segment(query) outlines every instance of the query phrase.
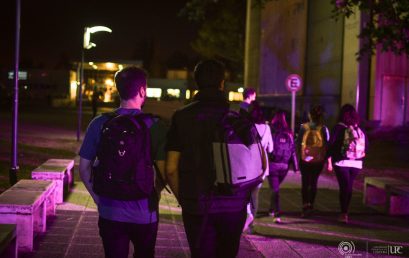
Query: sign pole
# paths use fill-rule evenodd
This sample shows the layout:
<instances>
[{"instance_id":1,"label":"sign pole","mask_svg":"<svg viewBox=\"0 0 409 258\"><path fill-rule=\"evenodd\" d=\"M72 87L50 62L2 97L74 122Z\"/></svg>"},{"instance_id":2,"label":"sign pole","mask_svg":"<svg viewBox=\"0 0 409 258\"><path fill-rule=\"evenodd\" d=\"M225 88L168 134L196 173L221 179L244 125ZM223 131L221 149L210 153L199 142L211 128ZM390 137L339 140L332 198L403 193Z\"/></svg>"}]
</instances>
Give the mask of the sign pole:
<instances>
[{"instance_id":1,"label":"sign pole","mask_svg":"<svg viewBox=\"0 0 409 258\"><path fill-rule=\"evenodd\" d=\"M295 117L296 101L296 92L294 91L291 92L292 96L292 103L291 120L291 129L294 134L295 132Z\"/></svg>"},{"instance_id":2,"label":"sign pole","mask_svg":"<svg viewBox=\"0 0 409 258\"><path fill-rule=\"evenodd\" d=\"M290 74L286 79L285 83L287 88L291 93L291 100L292 98L291 105L291 129L295 134L295 123L296 103L296 92L300 90L302 87L303 82L301 77L297 74Z\"/></svg>"}]
</instances>

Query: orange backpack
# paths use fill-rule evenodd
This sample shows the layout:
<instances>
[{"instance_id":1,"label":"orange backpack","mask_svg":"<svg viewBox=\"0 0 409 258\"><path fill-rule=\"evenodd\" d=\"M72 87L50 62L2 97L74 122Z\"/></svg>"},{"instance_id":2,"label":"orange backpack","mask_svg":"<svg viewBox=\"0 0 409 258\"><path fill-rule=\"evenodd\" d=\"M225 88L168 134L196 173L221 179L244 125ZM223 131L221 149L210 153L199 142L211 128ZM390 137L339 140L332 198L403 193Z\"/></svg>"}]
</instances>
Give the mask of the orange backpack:
<instances>
[{"instance_id":1,"label":"orange backpack","mask_svg":"<svg viewBox=\"0 0 409 258\"><path fill-rule=\"evenodd\" d=\"M322 126L318 126L313 128L307 123L302 125L304 129L304 132L301 145L301 160L308 163L315 163L324 162L326 154L326 149L322 133L321 134Z\"/></svg>"}]
</instances>

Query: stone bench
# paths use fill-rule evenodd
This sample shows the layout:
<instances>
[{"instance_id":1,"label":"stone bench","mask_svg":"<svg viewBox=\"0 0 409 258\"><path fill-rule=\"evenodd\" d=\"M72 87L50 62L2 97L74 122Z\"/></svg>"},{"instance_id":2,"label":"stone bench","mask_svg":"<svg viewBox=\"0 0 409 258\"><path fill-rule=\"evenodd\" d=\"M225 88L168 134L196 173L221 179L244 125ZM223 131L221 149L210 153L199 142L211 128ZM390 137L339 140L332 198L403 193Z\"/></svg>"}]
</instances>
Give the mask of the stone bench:
<instances>
[{"instance_id":1,"label":"stone bench","mask_svg":"<svg viewBox=\"0 0 409 258\"><path fill-rule=\"evenodd\" d=\"M55 208L48 209L47 204L52 201L52 197L56 184L52 181L41 181L37 182L31 179L36 186L31 189L24 188L23 185L28 185L30 180L25 180L25 181L13 188L13 187L0 194L0 223L11 224L17 224L17 244L20 251L33 251L33 244L34 232L45 232L46 230L47 211L52 212Z\"/></svg>"},{"instance_id":2,"label":"stone bench","mask_svg":"<svg viewBox=\"0 0 409 258\"><path fill-rule=\"evenodd\" d=\"M365 177L364 184L364 190L363 201L365 205L373 207L386 213L391 215L406 214L404 210L408 211L407 205L402 207L402 202L405 202L408 194L409 193L404 190L408 191L409 183L404 181L392 178L386 177Z\"/></svg>"},{"instance_id":3,"label":"stone bench","mask_svg":"<svg viewBox=\"0 0 409 258\"><path fill-rule=\"evenodd\" d=\"M68 193L73 185L74 180L73 179L73 172L74 160L68 159L50 159L32 171L31 175L32 179L39 180L51 180L56 182L56 203L62 203L64 198L64 194Z\"/></svg>"},{"instance_id":4,"label":"stone bench","mask_svg":"<svg viewBox=\"0 0 409 258\"><path fill-rule=\"evenodd\" d=\"M56 214L56 201L55 203L56 196L56 192L55 190L56 184L54 181L46 180L38 180L22 179L12 186L9 190L22 191L37 191L44 192L45 198L46 196L47 206L47 216L55 216Z\"/></svg>"},{"instance_id":5,"label":"stone bench","mask_svg":"<svg viewBox=\"0 0 409 258\"><path fill-rule=\"evenodd\" d=\"M388 203L389 207L387 207L387 210L389 210L390 214L395 215L409 215L409 185L393 185L389 187L389 191L388 191L390 202Z\"/></svg>"},{"instance_id":6,"label":"stone bench","mask_svg":"<svg viewBox=\"0 0 409 258\"><path fill-rule=\"evenodd\" d=\"M17 240L16 225L14 224L0 224L0 258L17 258L18 251L17 246Z\"/></svg>"}]
</instances>

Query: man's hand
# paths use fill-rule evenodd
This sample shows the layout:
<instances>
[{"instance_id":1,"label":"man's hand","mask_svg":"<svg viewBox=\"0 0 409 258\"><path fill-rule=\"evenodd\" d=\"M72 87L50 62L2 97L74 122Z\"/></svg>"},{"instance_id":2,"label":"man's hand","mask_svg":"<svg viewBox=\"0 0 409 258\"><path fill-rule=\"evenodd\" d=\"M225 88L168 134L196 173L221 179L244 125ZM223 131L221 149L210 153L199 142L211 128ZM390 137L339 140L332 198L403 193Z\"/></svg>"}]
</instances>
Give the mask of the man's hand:
<instances>
[{"instance_id":1,"label":"man's hand","mask_svg":"<svg viewBox=\"0 0 409 258\"><path fill-rule=\"evenodd\" d=\"M180 157L180 152L174 151L169 151L168 153L167 151L166 171L166 175L167 181L172 191L176 198L177 200L179 197L179 168L178 170Z\"/></svg>"},{"instance_id":2,"label":"man's hand","mask_svg":"<svg viewBox=\"0 0 409 258\"><path fill-rule=\"evenodd\" d=\"M98 205L99 201L99 199L98 195L95 194L92 188L91 177L91 175L92 161L82 158L80 158L79 169L79 173L80 177L86 188L90 194L96 204Z\"/></svg>"}]
</instances>

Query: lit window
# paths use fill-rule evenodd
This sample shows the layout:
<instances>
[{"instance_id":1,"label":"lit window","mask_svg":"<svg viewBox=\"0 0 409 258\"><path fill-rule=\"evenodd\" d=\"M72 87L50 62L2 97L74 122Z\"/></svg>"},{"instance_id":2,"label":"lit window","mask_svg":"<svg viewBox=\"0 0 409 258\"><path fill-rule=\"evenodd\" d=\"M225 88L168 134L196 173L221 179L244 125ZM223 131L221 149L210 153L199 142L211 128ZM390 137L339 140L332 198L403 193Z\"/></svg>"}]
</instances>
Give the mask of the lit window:
<instances>
[{"instance_id":1,"label":"lit window","mask_svg":"<svg viewBox=\"0 0 409 258\"><path fill-rule=\"evenodd\" d=\"M160 88L147 88L147 93L146 91L147 97L152 98L160 98L162 93L162 89Z\"/></svg>"},{"instance_id":2,"label":"lit window","mask_svg":"<svg viewBox=\"0 0 409 258\"><path fill-rule=\"evenodd\" d=\"M180 89L167 89L167 94L171 96L173 96L179 98L180 96Z\"/></svg>"},{"instance_id":3,"label":"lit window","mask_svg":"<svg viewBox=\"0 0 409 258\"><path fill-rule=\"evenodd\" d=\"M106 78L105 83L107 86L111 86L111 88L114 84L113 80L111 79L107 79Z\"/></svg>"},{"instance_id":4,"label":"lit window","mask_svg":"<svg viewBox=\"0 0 409 258\"><path fill-rule=\"evenodd\" d=\"M106 63L105 64L106 68L110 70L114 69L115 65L114 63L108 62Z\"/></svg>"},{"instance_id":5,"label":"lit window","mask_svg":"<svg viewBox=\"0 0 409 258\"><path fill-rule=\"evenodd\" d=\"M229 94L229 101L242 101L243 99L243 97L241 93L237 92L230 91Z\"/></svg>"},{"instance_id":6,"label":"lit window","mask_svg":"<svg viewBox=\"0 0 409 258\"><path fill-rule=\"evenodd\" d=\"M70 84L70 96L71 100L74 100L76 98L77 88L79 84L77 81L71 81Z\"/></svg>"}]
</instances>

